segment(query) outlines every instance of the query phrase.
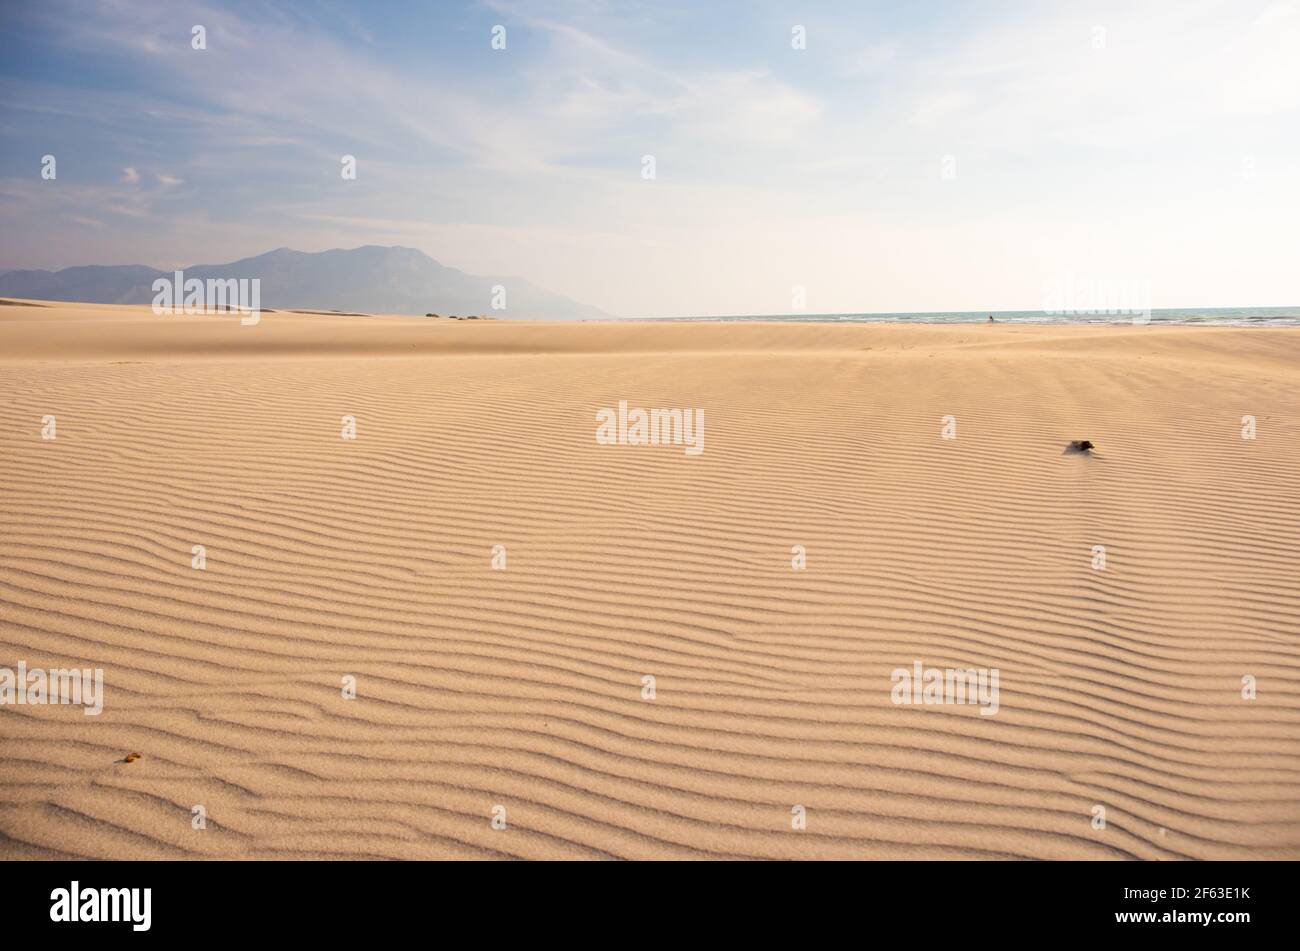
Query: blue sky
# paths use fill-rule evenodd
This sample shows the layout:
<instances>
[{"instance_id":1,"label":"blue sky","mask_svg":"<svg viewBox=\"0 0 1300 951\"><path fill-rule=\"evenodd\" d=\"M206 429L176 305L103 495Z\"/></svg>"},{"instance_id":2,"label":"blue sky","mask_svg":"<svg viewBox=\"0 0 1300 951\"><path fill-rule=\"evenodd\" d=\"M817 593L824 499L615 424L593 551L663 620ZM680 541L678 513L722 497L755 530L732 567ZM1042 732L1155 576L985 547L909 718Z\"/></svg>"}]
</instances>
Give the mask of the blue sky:
<instances>
[{"instance_id":1,"label":"blue sky","mask_svg":"<svg viewBox=\"0 0 1300 951\"><path fill-rule=\"evenodd\" d=\"M810 312L1040 308L1051 281L1146 282L1154 307L1298 304L1296 223L1300 220L1300 1L716 3L632 2L321 3L49 2L0 11L0 269L137 262L161 267L227 261L286 245L307 251L370 244L406 244L470 272L519 276L622 316L785 313L801 285ZM341 178L342 155L357 157L357 179ZM44 154L56 156L57 179L40 178ZM193 25L206 27L206 50L191 49ZM491 29L506 27L506 50L491 49ZM642 178L642 156L655 156L655 180ZM806 49L792 49L793 27L805 27Z\"/></svg>"}]
</instances>

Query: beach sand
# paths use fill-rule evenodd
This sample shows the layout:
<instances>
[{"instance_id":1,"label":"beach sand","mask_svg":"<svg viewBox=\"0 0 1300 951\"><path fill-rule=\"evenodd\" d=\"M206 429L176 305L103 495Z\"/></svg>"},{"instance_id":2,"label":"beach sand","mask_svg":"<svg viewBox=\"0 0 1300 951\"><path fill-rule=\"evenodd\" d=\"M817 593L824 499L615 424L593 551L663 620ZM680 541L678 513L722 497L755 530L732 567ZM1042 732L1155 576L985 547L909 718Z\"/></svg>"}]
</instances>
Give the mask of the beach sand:
<instances>
[{"instance_id":1,"label":"beach sand","mask_svg":"<svg viewBox=\"0 0 1300 951\"><path fill-rule=\"evenodd\" d=\"M0 666L103 668L104 711L33 704L0 707L0 857L1061 858L1300 858L1300 330L1224 328L466 322L267 313L256 327L229 317L154 317L147 308L53 304L0 308ZM633 407L704 409L706 450L597 444L596 413L623 400ZM892 672L924 667L998 670L999 706L894 703ZM1071 439L1093 440L1095 455L1063 454ZM356 440L341 438L343 416L356 417ZM1255 417L1257 439L1242 439L1243 416ZM44 416L56 417L56 439L42 439Z\"/></svg>"}]
</instances>

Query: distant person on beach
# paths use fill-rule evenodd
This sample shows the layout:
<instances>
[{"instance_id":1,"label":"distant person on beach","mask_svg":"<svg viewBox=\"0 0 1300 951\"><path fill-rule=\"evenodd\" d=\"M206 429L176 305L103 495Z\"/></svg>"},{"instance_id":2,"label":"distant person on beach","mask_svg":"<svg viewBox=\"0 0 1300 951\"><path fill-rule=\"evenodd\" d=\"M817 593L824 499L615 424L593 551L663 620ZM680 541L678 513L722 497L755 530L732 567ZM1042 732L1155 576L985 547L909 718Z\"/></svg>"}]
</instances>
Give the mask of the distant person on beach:
<instances>
[{"instance_id":1,"label":"distant person on beach","mask_svg":"<svg viewBox=\"0 0 1300 951\"><path fill-rule=\"evenodd\" d=\"M988 323L995 323L995 321L992 315L988 315Z\"/></svg>"}]
</instances>

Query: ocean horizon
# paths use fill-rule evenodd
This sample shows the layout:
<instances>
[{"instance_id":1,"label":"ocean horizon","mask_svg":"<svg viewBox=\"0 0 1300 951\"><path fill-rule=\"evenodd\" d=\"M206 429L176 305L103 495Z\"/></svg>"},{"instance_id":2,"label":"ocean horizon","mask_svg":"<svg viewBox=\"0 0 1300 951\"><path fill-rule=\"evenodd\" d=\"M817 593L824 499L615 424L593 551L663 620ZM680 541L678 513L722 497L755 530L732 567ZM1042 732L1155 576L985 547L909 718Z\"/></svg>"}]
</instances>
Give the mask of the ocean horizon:
<instances>
[{"instance_id":1,"label":"ocean horizon","mask_svg":"<svg viewBox=\"0 0 1300 951\"><path fill-rule=\"evenodd\" d=\"M627 319L655 321L740 321L886 323L953 324L986 323L991 315L998 323L1049 324L1124 324L1137 323L1222 326L1300 326L1300 305L1279 307L1185 308L1151 309L1148 318L1145 312L1137 314L1065 313L1042 311L961 311L797 314L665 317L641 317Z\"/></svg>"}]
</instances>

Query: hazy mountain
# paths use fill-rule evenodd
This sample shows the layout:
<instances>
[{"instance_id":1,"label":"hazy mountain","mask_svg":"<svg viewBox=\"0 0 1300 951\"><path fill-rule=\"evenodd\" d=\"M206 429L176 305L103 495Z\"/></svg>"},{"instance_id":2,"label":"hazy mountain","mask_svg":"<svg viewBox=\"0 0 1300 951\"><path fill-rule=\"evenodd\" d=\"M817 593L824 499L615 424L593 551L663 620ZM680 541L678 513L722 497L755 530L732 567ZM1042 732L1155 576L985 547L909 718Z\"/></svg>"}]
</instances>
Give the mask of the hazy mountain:
<instances>
[{"instance_id":1,"label":"hazy mountain","mask_svg":"<svg viewBox=\"0 0 1300 951\"><path fill-rule=\"evenodd\" d=\"M153 296L149 289L153 280L164 272L143 266L86 266L67 268L57 272L42 270L10 271L0 276L0 296L100 303L150 303ZM132 290L142 288L144 292L138 292L129 300Z\"/></svg>"},{"instance_id":2,"label":"hazy mountain","mask_svg":"<svg viewBox=\"0 0 1300 951\"><path fill-rule=\"evenodd\" d=\"M262 308L356 311L372 313L484 315L519 319L608 319L608 314L537 286L521 278L477 276L446 267L414 248L368 246L307 253L284 248L227 264L184 267L184 278L260 278ZM69 268L54 272L42 270L11 271L0 275L0 296L98 303L150 304L154 297L152 282L159 277L172 277L172 272L141 266L94 266ZM499 311L491 308L493 285L505 286L507 308Z\"/></svg>"}]
</instances>

